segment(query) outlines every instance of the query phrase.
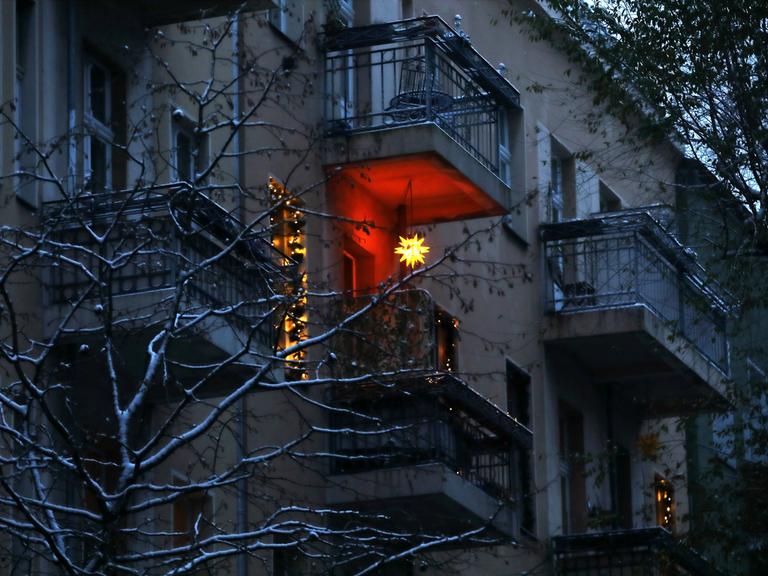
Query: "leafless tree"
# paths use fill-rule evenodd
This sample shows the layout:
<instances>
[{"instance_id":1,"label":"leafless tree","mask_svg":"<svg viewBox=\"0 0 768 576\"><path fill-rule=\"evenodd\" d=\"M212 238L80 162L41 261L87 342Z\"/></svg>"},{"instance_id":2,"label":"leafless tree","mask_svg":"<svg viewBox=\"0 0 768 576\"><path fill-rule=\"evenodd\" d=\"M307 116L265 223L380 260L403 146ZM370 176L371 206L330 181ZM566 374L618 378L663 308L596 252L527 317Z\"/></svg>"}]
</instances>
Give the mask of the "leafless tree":
<instances>
[{"instance_id":1,"label":"leafless tree","mask_svg":"<svg viewBox=\"0 0 768 576\"><path fill-rule=\"evenodd\" d=\"M15 170L2 178L4 201L14 203L17 191L33 189L46 196L36 213L0 227L0 365L3 371L0 387L0 523L5 559L11 573L144 574L232 573L237 562L280 573L371 572L382 566L460 541L494 542L490 524L454 531L433 525L411 530L393 511L325 505L329 473L395 459L416 462L424 448L420 434L438 415L412 401L456 380L434 361L434 308L419 283L429 277L458 298L470 244L495 233L495 225L468 233L443 254L433 254L425 266L389 279L361 297L342 291L336 279L310 273L307 244L322 245L321 227L338 221L314 207L328 176L307 170L318 152L321 132L292 115L314 95L313 61L303 52L286 48L263 50L241 39L265 26L264 17L240 14L149 31L145 47L114 57L136 62L125 78L124 102L114 100L111 122L83 121L51 141L37 141L25 132L15 111L20 102L5 102L0 117L18 142ZM477 262L474 277L499 290L524 270ZM410 419L385 419L390 401L402 393L417 408ZM243 172L251 164L270 167L273 177L244 186ZM456 462L457 473L471 472L471 464ZM376 223L351 222L364 231ZM90 82L104 82L97 69ZM441 430L455 430L446 419Z\"/></svg>"}]
</instances>

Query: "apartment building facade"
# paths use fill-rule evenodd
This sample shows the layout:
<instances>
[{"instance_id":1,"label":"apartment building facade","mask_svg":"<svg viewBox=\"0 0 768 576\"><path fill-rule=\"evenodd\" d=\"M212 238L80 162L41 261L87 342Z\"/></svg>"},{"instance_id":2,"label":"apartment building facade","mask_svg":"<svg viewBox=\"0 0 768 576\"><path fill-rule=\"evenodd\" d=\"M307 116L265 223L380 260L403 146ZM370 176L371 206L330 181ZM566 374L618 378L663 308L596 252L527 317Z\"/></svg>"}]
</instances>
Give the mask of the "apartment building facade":
<instances>
[{"instance_id":1,"label":"apartment building facade","mask_svg":"<svg viewBox=\"0 0 768 576\"><path fill-rule=\"evenodd\" d=\"M124 562L141 571L159 549L167 550L168 568L190 572L229 546L214 570L242 574L391 573L542 574L716 573L704 558L679 543L689 516L687 453L679 417L723 408L729 372L728 303L670 227L683 155L669 141L637 146L625 142L626 126L595 108L591 95L580 89L568 55L530 37L507 17L507 2L404 0L335 1L291 0L246 2L237 18L227 17L239 2L16 2L2 3L2 102L6 103L2 137L4 225L48 229L56 238L38 240L46 257L29 272L37 281L13 284L18 309L33 311L22 331L30 342L56 341L55 369L41 381L68 384L57 405L80 444L89 444L103 491L119 490L125 444L151 445L154 426L166 426L149 482L169 490L167 504L147 508L146 533L124 532ZM131 403L146 384L145 424L127 441L105 407ZM89 503L88 492L63 481L49 492L54 500L101 516L86 519L101 527L108 510ZM13 535L6 546L16 573L56 571L55 565L28 557ZM174 451L167 448L198 428L211 404L222 425ZM163 374L147 372L163 331L174 333ZM107 325L124 331L114 339L118 367L113 369L102 335ZM228 534L248 534L256 544L239 550ZM270 518L289 509L301 530ZM7 354L7 382L24 381ZM548 14L539 3L518 2L513 8ZM114 392L111 381L133 382L130 392ZM144 484L127 504L152 498ZM252 463L275 451L262 470Z\"/></svg>"}]
</instances>

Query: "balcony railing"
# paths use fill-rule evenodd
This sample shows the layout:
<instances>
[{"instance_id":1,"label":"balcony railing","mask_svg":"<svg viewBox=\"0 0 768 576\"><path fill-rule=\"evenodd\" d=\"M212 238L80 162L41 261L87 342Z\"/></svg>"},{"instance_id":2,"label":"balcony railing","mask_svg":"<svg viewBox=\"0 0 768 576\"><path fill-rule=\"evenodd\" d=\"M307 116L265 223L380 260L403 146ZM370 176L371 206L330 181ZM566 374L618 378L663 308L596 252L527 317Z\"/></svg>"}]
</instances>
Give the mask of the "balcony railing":
<instances>
[{"instance_id":1,"label":"balcony railing","mask_svg":"<svg viewBox=\"0 0 768 576\"><path fill-rule=\"evenodd\" d=\"M431 122L438 126L492 173L499 175L500 120L504 109L519 107L519 94L472 46L466 37L452 29L439 17L431 16L397 22L346 29L325 38L324 47L326 53L325 74L327 105L326 133L330 135L348 134Z\"/></svg>"},{"instance_id":2,"label":"balcony railing","mask_svg":"<svg viewBox=\"0 0 768 576\"><path fill-rule=\"evenodd\" d=\"M49 300L55 304L71 303L83 298L115 297L181 287L181 273L192 273L184 286L187 309L209 306L220 308L244 331L258 325L257 337L264 344L272 344L272 326L265 320L266 308L263 298L269 293L269 286L285 277L285 272L271 262L269 244L254 234L240 234L243 226L222 208L202 195L190 200L159 192L137 194L112 192L45 204L43 214L44 226L55 231L51 236L51 250L55 255L46 270ZM227 247L239 234L243 238L232 247ZM183 221L189 224L187 231L182 233L180 226ZM94 234L104 235L98 242ZM68 264L74 261L83 267Z\"/></svg>"},{"instance_id":3,"label":"balcony railing","mask_svg":"<svg viewBox=\"0 0 768 576\"><path fill-rule=\"evenodd\" d=\"M706 281L704 271L696 262L694 256L685 249L646 212L640 210L615 213L585 220L542 225L547 264L549 305L550 310L559 313L636 305L644 305L670 324L673 330L684 337L723 372L728 374L728 344L726 336L726 323L729 308L726 298L713 283Z\"/></svg>"},{"instance_id":4,"label":"balcony railing","mask_svg":"<svg viewBox=\"0 0 768 576\"><path fill-rule=\"evenodd\" d=\"M394 379L390 388L373 386L335 391L336 399L353 406L353 410L338 412L333 417L333 426L350 432L331 435L331 451L341 457L332 460L332 472L338 474L348 474L386 468L412 466L430 463L441 463L471 483L500 500L514 500L521 490L518 466L520 453L531 446L531 433L452 375L440 374L414 380ZM355 456L347 460L343 456Z\"/></svg>"},{"instance_id":5,"label":"balcony railing","mask_svg":"<svg viewBox=\"0 0 768 576\"><path fill-rule=\"evenodd\" d=\"M555 537L553 541L555 575L560 576L576 575L581 576L620 576L632 574L654 575L723 576L716 568L701 556L675 539L669 532L660 527L642 529L624 530Z\"/></svg>"},{"instance_id":6,"label":"balcony railing","mask_svg":"<svg viewBox=\"0 0 768 576\"><path fill-rule=\"evenodd\" d=\"M339 375L348 376L406 370L439 371L451 372L458 370L458 344L457 321L437 306L428 291L415 289L395 293L385 298L374 296L344 296L332 303L327 325L332 326L374 302L371 309L348 323L343 331L329 341L329 350L333 352L337 360L335 368Z\"/></svg>"}]
</instances>

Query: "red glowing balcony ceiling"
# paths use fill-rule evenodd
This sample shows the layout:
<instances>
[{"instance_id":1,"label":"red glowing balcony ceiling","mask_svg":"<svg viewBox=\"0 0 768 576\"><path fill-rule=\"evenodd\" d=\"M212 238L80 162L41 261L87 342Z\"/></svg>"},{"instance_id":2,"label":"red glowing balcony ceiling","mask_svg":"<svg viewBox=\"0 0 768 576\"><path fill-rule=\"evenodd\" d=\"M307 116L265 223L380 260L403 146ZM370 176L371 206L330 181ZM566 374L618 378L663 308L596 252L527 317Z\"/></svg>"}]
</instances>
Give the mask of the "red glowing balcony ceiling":
<instances>
[{"instance_id":1,"label":"red glowing balcony ceiling","mask_svg":"<svg viewBox=\"0 0 768 576\"><path fill-rule=\"evenodd\" d=\"M409 220L413 225L499 215L506 213L503 206L465 175L437 153L426 152L401 156L377 159L364 162L344 165L338 168L331 182L331 187L348 187L370 195L386 207L395 210L402 205L407 206ZM410 181L413 197L408 187Z\"/></svg>"}]
</instances>

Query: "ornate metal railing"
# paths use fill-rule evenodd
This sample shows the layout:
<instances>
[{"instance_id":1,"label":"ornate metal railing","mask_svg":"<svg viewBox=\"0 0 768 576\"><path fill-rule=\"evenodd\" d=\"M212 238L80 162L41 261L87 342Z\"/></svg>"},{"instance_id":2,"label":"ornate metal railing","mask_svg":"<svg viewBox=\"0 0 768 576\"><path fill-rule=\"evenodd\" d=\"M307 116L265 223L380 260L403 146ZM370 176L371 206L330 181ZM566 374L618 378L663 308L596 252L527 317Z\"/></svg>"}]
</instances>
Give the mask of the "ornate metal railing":
<instances>
[{"instance_id":1,"label":"ornate metal railing","mask_svg":"<svg viewBox=\"0 0 768 576\"><path fill-rule=\"evenodd\" d=\"M335 391L336 400L353 409L332 414L332 427L348 431L342 434L331 434L331 452L341 457L332 459L332 471L339 475L386 468L419 465L434 462L443 464L470 482L497 498L514 500L521 490L516 454L531 446L531 434L528 430L473 391L463 382L450 375L441 374L429 376L418 380L392 379L390 389L386 386L359 388L353 394L351 390ZM349 460L343 456L355 456Z\"/></svg>"},{"instance_id":2,"label":"ornate metal railing","mask_svg":"<svg viewBox=\"0 0 768 576\"><path fill-rule=\"evenodd\" d=\"M703 269L696 263L695 256L685 249L646 212L640 210L623 212L582 220L542 225L548 278L548 304L551 312L566 313L591 309L643 305L668 322L673 329L689 341L724 373L728 373L729 359L726 328L729 306L725 296L713 283L707 280Z\"/></svg>"},{"instance_id":3,"label":"ornate metal railing","mask_svg":"<svg viewBox=\"0 0 768 576\"><path fill-rule=\"evenodd\" d=\"M661 576L668 574L695 576L723 576L716 568L701 556L675 539L669 532L660 527L592 533L569 536L560 536L552 538L555 575L561 576L575 575L584 576L622 576L626 574L638 575Z\"/></svg>"},{"instance_id":4,"label":"ornate metal railing","mask_svg":"<svg viewBox=\"0 0 768 576\"><path fill-rule=\"evenodd\" d=\"M436 305L431 295L425 290L412 289L394 293L384 298L377 295L355 296L346 295L339 298L332 303L327 321L329 327L336 325L368 306L369 310L345 324L345 328L327 343L329 351L333 352L336 359L334 367L338 375L349 376L405 370L442 371L450 372L458 370L458 345L457 322Z\"/></svg>"},{"instance_id":5,"label":"ornate metal railing","mask_svg":"<svg viewBox=\"0 0 768 576\"><path fill-rule=\"evenodd\" d=\"M499 122L503 110L519 106L519 94L487 61L475 51L466 37L452 29L439 17L431 16L397 22L345 29L325 38L325 86L327 97L326 133L330 135L347 134L424 123L434 123L494 174L499 175Z\"/></svg>"},{"instance_id":6,"label":"ornate metal railing","mask_svg":"<svg viewBox=\"0 0 768 576\"><path fill-rule=\"evenodd\" d=\"M254 234L244 234L242 225L218 205L202 196L194 198L156 192L138 194L113 192L46 204L43 213L44 227L52 231L46 247L53 255L44 272L49 300L54 304L72 303L80 299L101 299L166 289L180 288L185 306L190 310L204 306L217 307L242 330L258 327L256 336L265 344L273 344L271 321L266 320L267 308L264 299L285 274L269 257L270 245Z\"/></svg>"}]
</instances>

